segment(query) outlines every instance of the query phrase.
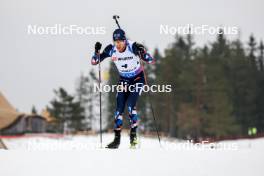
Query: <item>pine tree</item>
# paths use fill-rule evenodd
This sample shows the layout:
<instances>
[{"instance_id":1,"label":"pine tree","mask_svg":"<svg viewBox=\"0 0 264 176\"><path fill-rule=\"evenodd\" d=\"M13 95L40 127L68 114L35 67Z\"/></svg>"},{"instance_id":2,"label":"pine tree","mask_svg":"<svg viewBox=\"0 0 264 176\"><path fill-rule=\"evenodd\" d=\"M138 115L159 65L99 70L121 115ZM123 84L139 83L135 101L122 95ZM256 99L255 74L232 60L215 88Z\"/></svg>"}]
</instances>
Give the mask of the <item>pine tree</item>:
<instances>
[{"instance_id":1,"label":"pine tree","mask_svg":"<svg viewBox=\"0 0 264 176\"><path fill-rule=\"evenodd\" d=\"M263 41L261 41L259 47L259 55L258 62L260 71L263 72L264 70L264 46Z\"/></svg>"},{"instance_id":2,"label":"pine tree","mask_svg":"<svg viewBox=\"0 0 264 176\"><path fill-rule=\"evenodd\" d=\"M229 83L228 78L229 78L230 68L228 67L228 63L230 59L231 55L230 50L230 46L224 35L222 33L217 36L217 41L212 44L212 48L209 57L206 62L206 70L205 68L206 76L206 89L205 100L207 108L207 112L208 113L204 114L203 120L204 128L203 126L204 134L213 137L218 137L230 135L237 133L238 128L235 122L235 119L233 115L233 108L232 100L230 97L231 91L232 93L232 88Z\"/></svg>"},{"instance_id":3,"label":"pine tree","mask_svg":"<svg viewBox=\"0 0 264 176\"><path fill-rule=\"evenodd\" d=\"M33 115L37 115L38 114L37 111L36 107L33 105L31 111L31 112Z\"/></svg>"},{"instance_id":4,"label":"pine tree","mask_svg":"<svg viewBox=\"0 0 264 176\"><path fill-rule=\"evenodd\" d=\"M93 124L95 117L99 114L96 114L95 106L98 104L96 102L98 95L97 93L93 91L94 85L97 82L93 68L89 73L89 74L85 76L83 73L80 76L77 81L76 94L78 101L80 101L82 108L84 108L85 112L85 122L86 130L90 130L93 129Z\"/></svg>"},{"instance_id":5,"label":"pine tree","mask_svg":"<svg viewBox=\"0 0 264 176\"><path fill-rule=\"evenodd\" d=\"M57 89L59 90L54 90L55 96L55 98L49 103L52 105L47 107L47 108L50 114L54 117L58 119L59 124L58 129L60 132L73 131L83 130L83 121L85 117L84 114L84 110L81 106L81 105L80 101L74 101L75 97L71 95L69 95L65 89L61 88Z\"/></svg>"},{"instance_id":6,"label":"pine tree","mask_svg":"<svg viewBox=\"0 0 264 176\"><path fill-rule=\"evenodd\" d=\"M263 66L264 58L264 48L263 41L261 41L258 50L259 48L259 54L258 58L259 64L258 78L257 89L257 116L256 120L255 125L260 133L263 133L264 131L264 107L263 109L264 103L264 70Z\"/></svg>"}]
</instances>

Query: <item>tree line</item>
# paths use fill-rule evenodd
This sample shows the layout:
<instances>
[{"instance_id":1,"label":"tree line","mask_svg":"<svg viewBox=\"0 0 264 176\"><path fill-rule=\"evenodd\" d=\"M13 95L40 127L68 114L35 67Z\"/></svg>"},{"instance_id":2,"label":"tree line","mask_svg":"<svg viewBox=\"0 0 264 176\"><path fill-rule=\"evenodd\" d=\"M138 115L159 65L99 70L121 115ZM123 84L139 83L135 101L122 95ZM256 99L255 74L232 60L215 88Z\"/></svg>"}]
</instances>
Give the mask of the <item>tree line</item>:
<instances>
[{"instance_id":1,"label":"tree line","mask_svg":"<svg viewBox=\"0 0 264 176\"><path fill-rule=\"evenodd\" d=\"M161 53L157 48L153 54L156 61L155 65L144 65L147 75L149 85L172 85L172 92L167 93L157 92L148 94L143 93L139 100L137 106L140 116L140 126L141 132L151 132L155 130L150 105L152 103L157 121L158 129L164 134L172 137L197 139L203 137L217 137L247 135L250 128L257 129L258 133L263 133L264 125L264 46L262 41L257 41L252 34L247 43L243 44L240 39L228 40L224 34L219 34L213 42L200 47L196 46L192 35L183 36L179 35L175 35L175 41ZM92 119L98 119L98 111L99 101L98 94L92 91L91 86L98 81L97 74L92 68L87 75L82 75L78 78L75 94L70 96L62 87L55 91L55 97L48 106L48 109L53 116L58 118L61 124L67 124L69 128L76 131L81 130L91 130L97 121ZM103 93L103 117L105 121L104 126L105 130L113 128L113 124L115 107L115 93ZM107 84L112 85L117 84L118 78L118 73L111 61L109 72L109 80ZM126 121L125 128L129 127ZM63 125L60 128L62 132Z\"/></svg>"}]
</instances>

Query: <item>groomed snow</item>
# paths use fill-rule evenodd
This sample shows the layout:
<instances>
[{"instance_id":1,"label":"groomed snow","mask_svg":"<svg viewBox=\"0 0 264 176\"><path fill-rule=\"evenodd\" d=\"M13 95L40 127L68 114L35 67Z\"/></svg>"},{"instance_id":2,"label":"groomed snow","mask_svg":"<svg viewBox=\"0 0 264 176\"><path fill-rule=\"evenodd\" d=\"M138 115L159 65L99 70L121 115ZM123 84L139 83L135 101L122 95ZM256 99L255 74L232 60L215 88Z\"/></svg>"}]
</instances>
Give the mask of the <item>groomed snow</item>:
<instances>
[{"instance_id":1,"label":"groomed snow","mask_svg":"<svg viewBox=\"0 0 264 176\"><path fill-rule=\"evenodd\" d=\"M134 176L139 175L162 176L177 176L247 176L251 175L256 176L264 176L263 166L264 156L263 150L264 148L264 138L242 140L224 141L220 143L199 145L194 145L185 141L166 139L162 139L162 148L160 147L157 138L140 137L140 148L135 150L129 149L129 139L127 134L123 134L120 149L116 150L100 149L99 136L66 136L61 138L41 137L36 136L4 139L3 140L9 150L0 150L0 173L4 176L44 176L57 175L66 176L115 175ZM113 134L103 134L103 143L104 146L113 139Z\"/></svg>"}]
</instances>

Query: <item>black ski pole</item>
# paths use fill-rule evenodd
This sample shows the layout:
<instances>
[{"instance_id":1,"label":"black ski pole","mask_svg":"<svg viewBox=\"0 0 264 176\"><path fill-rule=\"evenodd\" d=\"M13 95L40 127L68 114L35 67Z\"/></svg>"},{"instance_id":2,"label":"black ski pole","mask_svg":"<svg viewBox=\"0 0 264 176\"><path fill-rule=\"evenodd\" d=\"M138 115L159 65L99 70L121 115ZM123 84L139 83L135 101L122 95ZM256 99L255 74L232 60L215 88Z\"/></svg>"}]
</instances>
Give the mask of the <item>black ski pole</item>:
<instances>
[{"instance_id":1,"label":"black ski pole","mask_svg":"<svg viewBox=\"0 0 264 176\"><path fill-rule=\"evenodd\" d=\"M101 102L102 93L103 92L99 91L99 99L100 103L99 101L100 105L100 139L101 149L102 147L102 108L101 106L102 102L101 104L102 100ZM100 57L100 53L99 56L99 67L98 65L99 69L99 87L101 87L101 66L100 62L101 64Z\"/></svg>"},{"instance_id":2,"label":"black ski pole","mask_svg":"<svg viewBox=\"0 0 264 176\"><path fill-rule=\"evenodd\" d=\"M121 29L121 28L118 22L119 16L118 15L114 15L113 18L115 21L119 29Z\"/></svg>"},{"instance_id":3,"label":"black ski pole","mask_svg":"<svg viewBox=\"0 0 264 176\"><path fill-rule=\"evenodd\" d=\"M151 96L149 92L147 92L150 104L150 106L151 110L154 123L155 128L159 142L160 147L162 147L161 145L161 141L159 131L157 125L154 111L151 99ZM145 82L145 85L149 86L148 85L147 76L145 70L143 62L141 60L142 67L143 65L143 70Z\"/></svg>"}]
</instances>

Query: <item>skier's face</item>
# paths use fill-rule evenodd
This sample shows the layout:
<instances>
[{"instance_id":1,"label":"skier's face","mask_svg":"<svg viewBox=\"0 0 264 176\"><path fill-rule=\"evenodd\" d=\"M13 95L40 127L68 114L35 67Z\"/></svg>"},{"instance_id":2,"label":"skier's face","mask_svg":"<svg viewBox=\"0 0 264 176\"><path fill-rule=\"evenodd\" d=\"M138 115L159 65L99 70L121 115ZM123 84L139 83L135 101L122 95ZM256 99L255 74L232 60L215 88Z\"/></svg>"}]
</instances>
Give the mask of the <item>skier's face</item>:
<instances>
[{"instance_id":1,"label":"skier's face","mask_svg":"<svg viewBox=\"0 0 264 176\"><path fill-rule=\"evenodd\" d=\"M123 52L125 50L126 46L125 41L121 40L116 40L118 41L114 41L114 43L116 47L119 52Z\"/></svg>"}]
</instances>

